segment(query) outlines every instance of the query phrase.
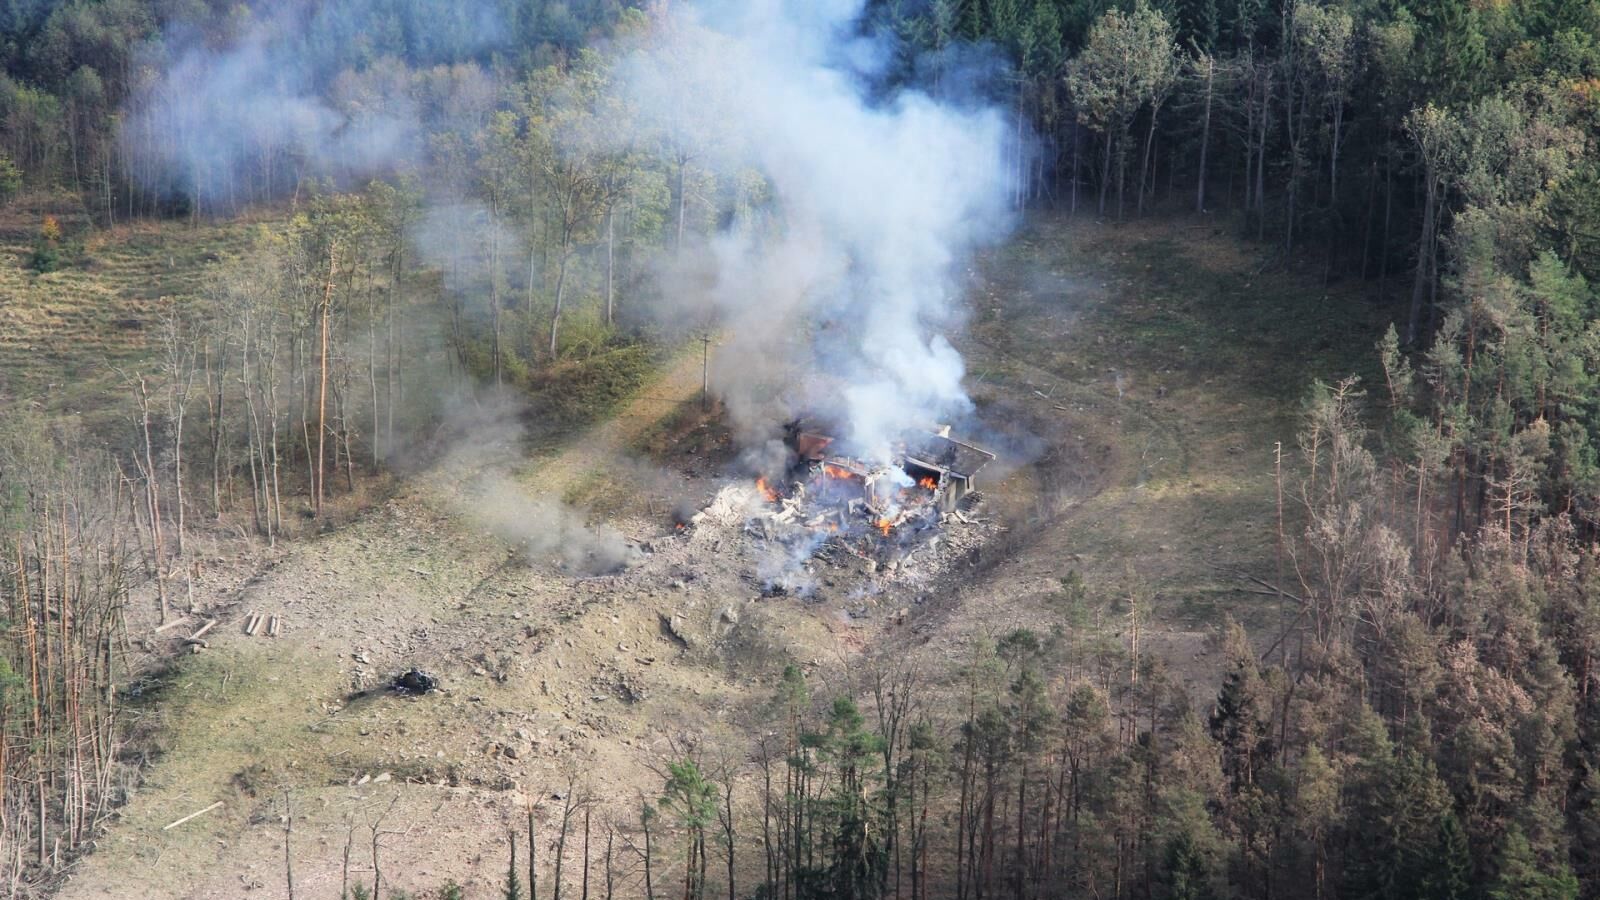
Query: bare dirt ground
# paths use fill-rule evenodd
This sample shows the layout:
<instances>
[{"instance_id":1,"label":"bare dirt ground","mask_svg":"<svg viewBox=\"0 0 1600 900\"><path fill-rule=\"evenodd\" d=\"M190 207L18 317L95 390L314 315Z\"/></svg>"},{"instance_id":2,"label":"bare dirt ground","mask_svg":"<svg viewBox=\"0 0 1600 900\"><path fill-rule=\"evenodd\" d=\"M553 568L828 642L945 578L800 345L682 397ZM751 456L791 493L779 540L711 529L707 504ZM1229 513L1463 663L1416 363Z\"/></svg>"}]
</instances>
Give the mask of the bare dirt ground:
<instances>
[{"instance_id":1,"label":"bare dirt ground","mask_svg":"<svg viewBox=\"0 0 1600 900\"><path fill-rule=\"evenodd\" d=\"M972 326L960 339L979 412L975 435L1001 452L981 506L995 533L947 576L856 591L856 569L823 569L836 583L818 599L762 598L740 539L726 533L674 534L668 513L686 500L704 502L728 476L729 448L714 423L686 414L699 388L699 357L677 358L617 416L542 459L528 459L516 435L503 431L403 482L383 502L333 531L216 571L196 585L196 605L219 620L209 650L187 658L138 705L140 744L153 754L137 792L59 893L63 897L285 897L285 803L293 810L293 876L298 897L337 897L348 845L351 876L371 885L375 831L384 884L424 891L453 878L472 896L493 896L505 865L505 835L536 805L545 838L571 781L601 800L597 815L627 822L661 782L654 769L689 745L709 760L746 758L748 711L769 696L772 673L789 661L808 669L820 693L842 688L864 653L887 650L946 669L977 634L1064 625L1059 579L1078 571L1104 617L1135 593L1150 600L1146 651L1163 655L1198 694L1214 674L1209 639L1227 612L1268 631L1279 619L1272 599L1248 593L1218 565L1272 575L1274 441L1290 442L1306 364L1336 376L1376 337L1371 325L1328 313L1360 301L1308 302L1329 289L1286 275L1261 274L1258 259L1223 252L1231 240L1187 223L1120 227L1043 221L988 257L971 274ZM492 468L530 495L576 500L642 550L636 566L589 578L563 572L549 547L529 559L484 528L480 476ZM392 673L415 664L439 676L445 690L413 699L377 690ZM251 611L282 616L283 635L246 637L240 626ZM170 830L162 827L221 800L222 806Z\"/></svg>"}]
</instances>

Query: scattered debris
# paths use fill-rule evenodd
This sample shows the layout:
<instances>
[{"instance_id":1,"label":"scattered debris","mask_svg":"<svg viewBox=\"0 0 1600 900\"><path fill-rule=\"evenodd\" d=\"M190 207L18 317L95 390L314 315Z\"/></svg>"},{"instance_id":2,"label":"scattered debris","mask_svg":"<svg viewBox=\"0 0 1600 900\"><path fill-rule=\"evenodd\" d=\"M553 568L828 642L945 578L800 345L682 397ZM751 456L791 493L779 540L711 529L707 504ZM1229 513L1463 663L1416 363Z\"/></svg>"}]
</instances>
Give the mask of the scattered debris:
<instances>
[{"instance_id":1,"label":"scattered debris","mask_svg":"<svg viewBox=\"0 0 1600 900\"><path fill-rule=\"evenodd\" d=\"M691 543L722 542L735 527L755 541L759 560L755 577L762 597L794 596L813 599L820 571L854 565L876 580L870 591L881 590L889 580L921 579L944 571L969 557L994 531L971 514L980 501L974 476L996 457L990 452L950 438L947 429L910 434L893 446L886 462L870 463L838 453L838 442L817 430L791 423L787 440L791 455L783 472L724 486L691 521Z\"/></svg>"},{"instance_id":2,"label":"scattered debris","mask_svg":"<svg viewBox=\"0 0 1600 900\"><path fill-rule=\"evenodd\" d=\"M397 693L408 695L418 695L430 693L438 688L438 679L434 676L419 669L412 668L393 679L392 686Z\"/></svg>"},{"instance_id":3,"label":"scattered debris","mask_svg":"<svg viewBox=\"0 0 1600 900\"><path fill-rule=\"evenodd\" d=\"M224 805L222 801L217 801L209 806L183 817L164 826L162 830L165 831L170 830L220 807Z\"/></svg>"}]
</instances>

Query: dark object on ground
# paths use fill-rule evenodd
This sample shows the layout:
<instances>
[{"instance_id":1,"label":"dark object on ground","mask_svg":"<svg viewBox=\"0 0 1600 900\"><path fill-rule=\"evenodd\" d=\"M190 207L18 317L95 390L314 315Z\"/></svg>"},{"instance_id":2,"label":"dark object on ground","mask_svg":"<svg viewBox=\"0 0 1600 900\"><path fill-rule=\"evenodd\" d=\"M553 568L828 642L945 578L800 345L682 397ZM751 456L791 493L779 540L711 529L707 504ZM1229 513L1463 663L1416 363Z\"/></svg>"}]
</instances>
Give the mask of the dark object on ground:
<instances>
[{"instance_id":1,"label":"dark object on ground","mask_svg":"<svg viewBox=\"0 0 1600 900\"><path fill-rule=\"evenodd\" d=\"M396 677L392 683L394 690L402 694L415 695L426 694L438 688L438 681L436 677L421 670L413 668Z\"/></svg>"}]
</instances>

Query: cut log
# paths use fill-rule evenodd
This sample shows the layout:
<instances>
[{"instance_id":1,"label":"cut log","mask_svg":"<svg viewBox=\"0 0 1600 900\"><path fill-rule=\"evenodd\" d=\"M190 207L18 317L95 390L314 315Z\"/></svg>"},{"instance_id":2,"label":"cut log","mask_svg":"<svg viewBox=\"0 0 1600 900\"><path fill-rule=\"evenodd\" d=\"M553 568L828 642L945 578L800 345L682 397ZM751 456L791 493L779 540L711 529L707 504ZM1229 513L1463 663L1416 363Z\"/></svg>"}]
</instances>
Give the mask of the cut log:
<instances>
[{"instance_id":1,"label":"cut log","mask_svg":"<svg viewBox=\"0 0 1600 900\"><path fill-rule=\"evenodd\" d=\"M211 619L190 635L190 640L196 640L202 637L212 628L216 625L218 620Z\"/></svg>"},{"instance_id":2,"label":"cut log","mask_svg":"<svg viewBox=\"0 0 1600 900\"><path fill-rule=\"evenodd\" d=\"M188 618L181 618L160 626L154 629L155 633L160 633L167 630L186 623Z\"/></svg>"},{"instance_id":3,"label":"cut log","mask_svg":"<svg viewBox=\"0 0 1600 900\"><path fill-rule=\"evenodd\" d=\"M281 632L281 619L276 614L270 617L267 629L268 636L277 637Z\"/></svg>"},{"instance_id":4,"label":"cut log","mask_svg":"<svg viewBox=\"0 0 1600 900\"><path fill-rule=\"evenodd\" d=\"M244 633L248 636L254 636L259 629L262 623L262 617L259 613L253 612L248 615L244 628Z\"/></svg>"},{"instance_id":5,"label":"cut log","mask_svg":"<svg viewBox=\"0 0 1600 900\"><path fill-rule=\"evenodd\" d=\"M163 827L163 831L169 830L186 823L196 818L220 807L224 805L222 801L217 801L209 806L174 821Z\"/></svg>"}]
</instances>

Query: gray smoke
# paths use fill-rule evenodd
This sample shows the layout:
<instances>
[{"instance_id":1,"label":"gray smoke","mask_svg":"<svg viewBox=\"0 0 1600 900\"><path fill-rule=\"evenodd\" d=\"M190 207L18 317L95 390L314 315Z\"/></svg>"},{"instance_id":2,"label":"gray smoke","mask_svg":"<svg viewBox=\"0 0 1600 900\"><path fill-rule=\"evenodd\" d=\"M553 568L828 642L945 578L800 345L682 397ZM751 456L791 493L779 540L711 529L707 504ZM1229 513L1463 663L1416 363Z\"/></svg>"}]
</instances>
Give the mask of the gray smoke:
<instances>
[{"instance_id":1,"label":"gray smoke","mask_svg":"<svg viewBox=\"0 0 1600 900\"><path fill-rule=\"evenodd\" d=\"M507 543L531 565L554 564L564 571L586 575L611 573L640 558L639 550L618 531L604 524L590 524L581 512L530 486L518 474L518 463L525 455L523 446L527 408L522 401L506 392L487 391L453 397L436 436L441 450L437 473L440 480L455 483L460 490L447 496L456 515Z\"/></svg>"},{"instance_id":2,"label":"gray smoke","mask_svg":"<svg viewBox=\"0 0 1600 900\"><path fill-rule=\"evenodd\" d=\"M471 483L461 513L516 549L530 564L539 565L553 562L562 570L577 574L604 574L616 571L639 558L640 552L621 533L606 525L587 523L579 512L553 499L534 493L515 479L500 472L483 473Z\"/></svg>"},{"instance_id":3,"label":"gray smoke","mask_svg":"<svg viewBox=\"0 0 1600 900\"><path fill-rule=\"evenodd\" d=\"M1007 129L1001 110L971 99L972 53L942 70L938 94L910 87L890 90L895 39L861 31L865 0L728 0L699 6L658 4L653 24L617 62L599 127L557 137L557 145L574 152L608 140L617 148L655 152L671 182L680 163L692 202L685 244L655 264L660 320L715 330L713 379L748 447L765 447L782 421L799 412L816 412L840 422L848 450L880 462L903 432L964 415L972 406L962 384L964 364L949 338L964 325L956 278L973 250L1002 236L1011 223L1004 157ZM129 144L148 190L186 190L203 204L222 203L235 188L235 172L290 187L309 174L343 182L415 168L430 158L430 209L415 232L423 259L445 271L448 289L487 295L486 277L501 277L511 291L527 277L526 247L473 198L465 146L503 99L493 79L473 61L505 48L506 32L490 3L416 0L405 8L432 12L405 26L404 59L374 55L372 34L398 5L375 0L335 4L286 0L258 5L230 42L212 43L176 29L163 37L166 67L140 85L125 111ZM490 228L500 235L500 272L488 272ZM694 240L714 214L725 218L707 239Z\"/></svg>"},{"instance_id":4,"label":"gray smoke","mask_svg":"<svg viewBox=\"0 0 1600 900\"><path fill-rule=\"evenodd\" d=\"M664 293L679 306L717 319L726 342L718 351L718 385L747 438L767 433L785 412L816 411L842 419L850 448L868 458L887 458L892 441L908 430L960 415L969 409L962 359L946 336L963 325L954 276L974 247L999 237L1008 226L1003 117L996 109L953 105L914 89L879 98L868 93L891 60L891 44L855 33L862 0L760 0L700 15L680 7L654 43L625 60L619 75L633 102L668 145L695 138L702 155L693 162L731 178L753 169L769 184L773 201L742 218L664 273Z\"/></svg>"},{"instance_id":5,"label":"gray smoke","mask_svg":"<svg viewBox=\"0 0 1600 900\"><path fill-rule=\"evenodd\" d=\"M471 131L496 101L497 88L472 60L503 44L506 35L493 3L356 1L332 4L300 0L240 6L231 39L220 43L186 23L177 23L147 48L140 75L125 107L121 138L134 164L131 171L145 190L186 195L205 208L285 196L305 179L329 179L343 186L413 167L421 161L428 134ZM381 34L385 45L404 45L403 57L375 55L375 38Z\"/></svg>"}]
</instances>

